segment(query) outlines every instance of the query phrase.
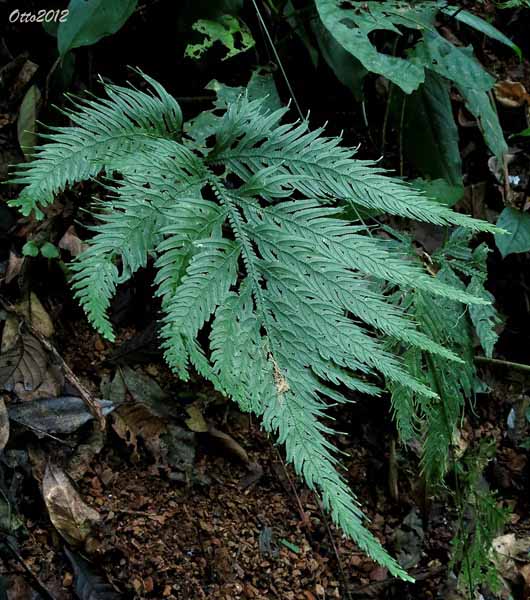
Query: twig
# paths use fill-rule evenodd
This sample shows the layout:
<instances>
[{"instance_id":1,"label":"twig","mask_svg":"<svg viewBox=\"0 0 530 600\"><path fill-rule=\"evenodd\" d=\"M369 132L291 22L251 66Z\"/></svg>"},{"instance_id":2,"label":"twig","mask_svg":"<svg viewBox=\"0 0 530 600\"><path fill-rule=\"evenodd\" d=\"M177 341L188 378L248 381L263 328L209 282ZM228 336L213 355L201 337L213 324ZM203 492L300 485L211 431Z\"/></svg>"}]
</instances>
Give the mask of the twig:
<instances>
[{"instance_id":1,"label":"twig","mask_svg":"<svg viewBox=\"0 0 530 600\"><path fill-rule=\"evenodd\" d=\"M63 359L55 348L43 335L28 324L27 323L28 330L37 338L47 351L51 353L55 359L61 366L64 372L66 380L77 389L82 399L91 413L99 422L101 430L104 431L106 426L106 421L100 406L90 392L84 386Z\"/></svg>"},{"instance_id":2,"label":"twig","mask_svg":"<svg viewBox=\"0 0 530 600\"><path fill-rule=\"evenodd\" d=\"M308 519L306 514L304 510L299 496L288 472L284 461L281 455L275 445L274 448L282 466L284 473L296 500L298 505L298 508L302 522L307 524Z\"/></svg>"},{"instance_id":3,"label":"twig","mask_svg":"<svg viewBox=\"0 0 530 600\"><path fill-rule=\"evenodd\" d=\"M32 582L34 589L39 592L40 596L45 600L57 600L45 586L27 564L16 548L8 536L4 541L5 544L13 556L22 567Z\"/></svg>"},{"instance_id":4,"label":"twig","mask_svg":"<svg viewBox=\"0 0 530 600\"><path fill-rule=\"evenodd\" d=\"M518 370L528 372L530 372L530 365L499 359L490 358L483 356L476 356L474 360L478 363L489 364Z\"/></svg>"},{"instance_id":5,"label":"twig","mask_svg":"<svg viewBox=\"0 0 530 600\"><path fill-rule=\"evenodd\" d=\"M346 593L348 600L353 600L349 590L348 582L337 547L330 527L329 522L320 498L316 492L314 492L327 532L329 538L336 558L340 574L342 579L342 583L343 589Z\"/></svg>"}]
</instances>

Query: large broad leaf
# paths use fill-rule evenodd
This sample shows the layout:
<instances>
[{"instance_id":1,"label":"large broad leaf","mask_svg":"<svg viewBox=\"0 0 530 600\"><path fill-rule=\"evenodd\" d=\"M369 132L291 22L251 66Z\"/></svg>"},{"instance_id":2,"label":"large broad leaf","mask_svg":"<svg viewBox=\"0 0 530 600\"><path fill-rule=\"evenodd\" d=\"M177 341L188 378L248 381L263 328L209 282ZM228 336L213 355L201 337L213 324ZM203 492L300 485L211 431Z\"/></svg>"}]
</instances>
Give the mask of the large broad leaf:
<instances>
[{"instance_id":1,"label":"large broad leaf","mask_svg":"<svg viewBox=\"0 0 530 600\"><path fill-rule=\"evenodd\" d=\"M205 36L202 42L195 44L188 44L185 51L185 56L195 59L199 59L203 54L217 42L223 45L227 49L227 53L222 59L225 60L246 51L254 46L255 42L250 31L244 23L244 22L231 15L222 15L215 20L199 19L193 24L192 29L204 35Z\"/></svg>"},{"instance_id":2,"label":"large broad leaf","mask_svg":"<svg viewBox=\"0 0 530 600\"><path fill-rule=\"evenodd\" d=\"M411 183L415 188L424 192L426 196L436 201L451 207L455 205L462 197L464 192L464 189L462 185L452 185L444 179L439 179L427 180L420 178L411 181Z\"/></svg>"},{"instance_id":3,"label":"large broad leaf","mask_svg":"<svg viewBox=\"0 0 530 600\"><path fill-rule=\"evenodd\" d=\"M493 154L501 161L503 156L508 150L495 108L489 94L496 80L485 71L473 55L472 48L458 48L434 31L425 31L424 36L424 41L418 45L415 51L415 57L420 63L454 83L465 100L467 108L476 118L483 133L486 142Z\"/></svg>"},{"instance_id":4,"label":"large broad leaf","mask_svg":"<svg viewBox=\"0 0 530 600\"><path fill-rule=\"evenodd\" d=\"M102 38L115 33L120 29L135 10L138 0L70 0L68 8L68 18L58 26L58 47L60 55L64 56L68 51L75 48L94 44Z\"/></svg>"},{"instance_id":5,"label":"large broad leaf","mask_svg":"<svg viewBox=\"0 0 530 600\"><path fill-rule=\"evenodd\" d=\"M438 2L425 2L414 6L405 2L389 1L385 2L371 1L367 2L332 0L315 0L320 19L337 43L357 59L370 72L382 75L398 86L406 93L413 92L424 80L424 70L422 65L378 51L368 36L379 29L401 34L399 26L417 30L430 29L438 7Z\"/></svg>"},{"instance_id":6,"label":"large broad leaf","mask_svg":"<svg viewBox=\"0 0 530 600\"><path fill-rule=\"evenodd\" d=\"M459 140L458 129L454 120L450 97L450 85L448 81L435 73L427 72L425 82L420 88L409 96L405 98L401 93L395 104L394 112L401 113L402 102L406 101L403 137L404 151L406 156L423 175L432 179L443 179L454 186L462 186L462 167L459 149Z\"/></svg>"},{"instance_id":7,"label":"large broad leaf","mask_svg":"<svg viewBox=\"0 0 530 600\"><path fill-rule=\"evenodd\" d=\"M513 253L520 253L530 251L530 214L522 212L510 207L506 207L501 213L497 223L498 227L508 231L510 235L495 234L495 240L496 244L503 257Z\"/></svg>"},{"instance_id":8,"label":"large broad leaf","mask_svg":"<svg viewBox=\"0 0 530 600\"><path fill-rule=\"evenodd\" d=\"M340 45L325 27L319 21L315 20L312 24L313 30L317 39L320 50L327 64L333 71L340 82L350 89L357 101L361 101L363 96L363 81L368 72L354 56Z\"/></svg>"},{"instance_id":9,"label":"large broad leaf","mask_svg":"<svg viewBox=\"0 0 530 600\"><path fill-rule=\"evenodd\" d=\"M463 10L459 7L452 6L442 8L442 12L473 28L491 38L504 44L513 49L520 58L522 58L522 53L520 48L511 40L492 25L483 19L467 11Z\"/></svg>"}]
</instances>

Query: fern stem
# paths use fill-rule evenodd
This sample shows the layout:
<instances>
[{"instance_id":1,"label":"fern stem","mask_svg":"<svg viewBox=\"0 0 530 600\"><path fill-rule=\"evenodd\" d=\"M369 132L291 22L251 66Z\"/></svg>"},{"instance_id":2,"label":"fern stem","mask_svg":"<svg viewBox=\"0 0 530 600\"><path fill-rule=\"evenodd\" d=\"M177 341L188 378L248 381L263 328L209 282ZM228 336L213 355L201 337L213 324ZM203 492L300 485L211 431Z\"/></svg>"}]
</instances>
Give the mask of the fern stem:
<instances>
[{"instance_id":1,"label":"fern stem","mask_svg":"<svg viewBox=\"0 0 530 600\"><path fill-rule=\"evenodd\" d=\"M530 372L530 365L505 360L501 359L489 358L485 356L476 356L474 359L476 363L489 364L499 366L522 371L526 372Z\"/></svg>"}]
</instances>

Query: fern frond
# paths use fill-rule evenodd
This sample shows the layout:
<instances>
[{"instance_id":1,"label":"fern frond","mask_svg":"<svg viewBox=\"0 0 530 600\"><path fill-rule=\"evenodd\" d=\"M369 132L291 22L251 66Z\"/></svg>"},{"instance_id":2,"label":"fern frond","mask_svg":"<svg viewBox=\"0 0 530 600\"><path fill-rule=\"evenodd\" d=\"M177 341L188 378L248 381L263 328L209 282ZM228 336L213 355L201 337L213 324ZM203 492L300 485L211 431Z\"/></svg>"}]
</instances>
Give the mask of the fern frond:
<instances>
[{"instance_id":1,"label":"fern frond","mask_svg":"<svg viewBox=\"0 0 530 600\"><path fill-rule=\"evenodd\" d=\"M51 204L55 196L69 185L94 177L104 170L111 174L114 165L119 165L122 160L134 162L133 153L148 146L153 139L162 138L176 139L179 135L182 123L182 114L178 104L159 83L146 75L141 74L155 93L147 93L136 89L107 84L103 85L108 98L102 99L74 99L74 109L62 111L74 126L64 127L50 127L48 133L39 136L46 142L37 148L32 162L20 164L11 181L25 186L21 195L10 203L26 215L34 212L39 219L43 216L40 208Z\"/></svg>"},{"instance_id":2,"label":"fern frond","mask_svg":"<svg viewBox=\"0 0 530 600\"><path fill-rule=\"evenodd\" d=\"M237 174L245 180L249 174L274 165L278 166L279 171L294 178L293 187L307 198L317 198L322 202L332 203L339 200L366 208L380 210L391 214L441 225L460 225L474 230L497 231L494 226L458 213L439 203L433 202L405 183L387 176L383 170L370 161L353 160L356 150L339 146L340 138L327 138L322 136L323 130L310 131L308 122L276 126L283 115L282 109L265 116L254 108L254 103L243 97L233 106L229 107L218 135L216 147L209 160L226 164ZM231 123L242 115L238 128L232 128Z\"/></svg>"},{"instance_id":3,"label":"fern frond","mask_svg":"<svg viewBox=\"0 0 530 600\"><path fill-rule=\"evenodd\" d=\"M456 304L463 311L463 303L488 304L481 293L475 295L446 277L432 277L403 250L343 216L349 206L364 206L440 224L462 224L473 230L488 230L492 227L429 201L402 182L391 179L371 163L357 160L353 149L339 147L340 140L322 137L322 130L309 131L307 123L281 124L285 109L267 113L261 101L250 101L242 95L229 105L224 116L207 120L216 137L215 147L209 148L204 137L176 139L180 123L176 104L151 82L157 95L107 85L108 99L83 101L71 117L74 127L59 129L20 176L26 187L18 202L26 211L36 210L66 185L104 170L109 178L115 170L121 174L111 186L115 194L101 202L100 220L89 248L74 266L74 290L94 326L110 340L113 335L106 309L117 286L153 257L157 271L155 284L162 301L162 342L167 363L184 379L191 366L246 410L263 417L264 428L277 434L289 459L311 488L318 491L337 524L376 560L400 577L409 578L365 526L359 505L340 474L336 454L328 437L334 432L323 420L329 403L349 402L358 394L380 395L379 382L385 380L404 397L393 396L396 418L411 434L418 427L414 413L433 411L442 404L416 360L401 360L401 349L442 362L458 390L470 382L452 375L452 368L461 366L460 348L454 341L460 332L447 331ZM393 303L388 291L397 290L400 297L428 298L422 319L407 315L407 308ZM438 306L454 308L441 316L429 314L433 295L438 295Z\"/></svg>"},{"instance_id":4,"label":"fern frond","mask_svg":"<svg viewBox=\"0 0 530 600\"><path fill-rule=\"evenodd\" d=\"M162 343L168 364L178 370L181 377L185 377L186 367L188 356L187 343L195 339L198 333L217 307L222 304L230 290L231 286L235 284L238 273L238 262L240 247L238 243L220 238L198 239L194 244L196 251L189 263L185 274L172 294L167 296L164 304L165 314L161 333Z\"/></svg>"},{"instance_id":5,"label":"fern frond","mask_svg":"<svg viewBox=\"0 0 530 600\"><path fill-rule=\"evenodd\" d=\"M143 194L131 193L131 189L117 188L121 193L106 203L104 210L99 216L101 223L92 228L97 233L92 239L89 247L85 252L81 253L71 267L73 271L72 286L76 296L94 327L107 339L114 340L114 335L107 313L112 298L118 284L125 281L140 268L145 266L149 255L155 248L160 238L160 229L164 220L157 206L161 197L156 196L149 201L149 190L143 190ZM117 262L121 261L121 273Z\"/></svg>"}]
</instances>

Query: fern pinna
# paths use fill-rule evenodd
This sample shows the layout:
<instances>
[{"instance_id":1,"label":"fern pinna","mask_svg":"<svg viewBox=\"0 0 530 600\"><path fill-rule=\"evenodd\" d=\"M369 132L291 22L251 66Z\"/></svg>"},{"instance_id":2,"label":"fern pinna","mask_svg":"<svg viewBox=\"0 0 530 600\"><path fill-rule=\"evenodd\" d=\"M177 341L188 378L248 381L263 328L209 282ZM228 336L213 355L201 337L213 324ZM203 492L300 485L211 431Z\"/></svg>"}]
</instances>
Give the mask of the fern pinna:
<instances>
[{"instance_id":1,"label":"fern pinna","mask_svg":"<svg viewBox=\"0 0 530 600\"><path fill-rule=\"evenodd\" d=\"M424 382L410 373L398 353L389 352L388 339L456 362L461 359L422 332L404 311L390 301L382 288L413 289L462 302L480 304L486 301L433 277L359 222L348 222L344 209L361 207L442 225L459 225L474 230L490 230L490 226L430 201L404 183L386 176L372 162L355 159L355 150L340 146L341 139L324 137L322 129L310 130L308 122L282 123L286 110L267 111L265 101L240 94L222 110L203 113L183 130L181 112L177 102L155 81L143 74L150 91L105 84L106 98L77 100L73 109L65 112L73 126L50 128L32 162L20 166L12 181L25 185L15 204L25 214L41 212L66 187L104 173L108 196L97 204L99 222L89 247L74 264L73 289L93 326L109 341L115 337L106 311L118 284L127 280L153 256L157 267L156 290L162 301L162 343L168 364L184 380L192 367L245 409L261 416L264 429L276 433L294 467L310 488L319 491L336 524L374 559L402 578L409 577L364 525L363 513L340 472L325 413L328 402L342 403L352 399L349 391L378 396L381 377L428 399L437 396Z\"/></svg>"}]
</instances>

